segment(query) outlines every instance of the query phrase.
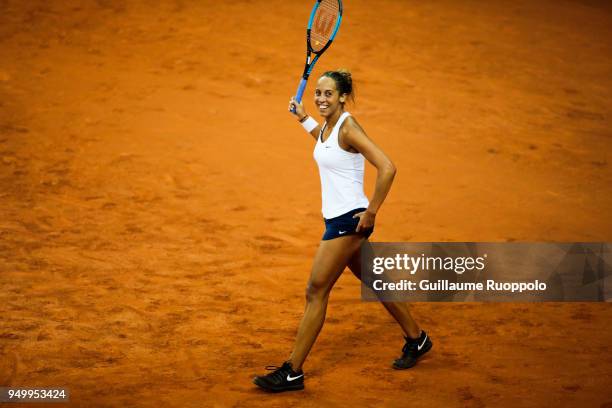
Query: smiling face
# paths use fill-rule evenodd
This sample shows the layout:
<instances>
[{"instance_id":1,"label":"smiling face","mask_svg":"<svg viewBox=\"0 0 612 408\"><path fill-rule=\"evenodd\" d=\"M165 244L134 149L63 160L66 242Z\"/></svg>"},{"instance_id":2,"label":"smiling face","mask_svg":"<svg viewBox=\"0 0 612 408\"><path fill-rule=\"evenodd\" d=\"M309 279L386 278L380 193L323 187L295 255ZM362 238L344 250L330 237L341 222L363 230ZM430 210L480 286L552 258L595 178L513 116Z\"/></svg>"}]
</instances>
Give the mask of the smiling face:
<instances>
[{"instance_id":1,"label":"smiling face","mask_svg":"<svg viewBox=\"0 0 612 408\"><path fill-rule=\"evenodd\" d=\"M343 110L343 105L346 99L346 95L340 95L333 78L327 77L321 77L318 81L315 91L315 105L319 108L319 112L321 116L327 119L339 110Z\"/></svg>"}]
</instances>

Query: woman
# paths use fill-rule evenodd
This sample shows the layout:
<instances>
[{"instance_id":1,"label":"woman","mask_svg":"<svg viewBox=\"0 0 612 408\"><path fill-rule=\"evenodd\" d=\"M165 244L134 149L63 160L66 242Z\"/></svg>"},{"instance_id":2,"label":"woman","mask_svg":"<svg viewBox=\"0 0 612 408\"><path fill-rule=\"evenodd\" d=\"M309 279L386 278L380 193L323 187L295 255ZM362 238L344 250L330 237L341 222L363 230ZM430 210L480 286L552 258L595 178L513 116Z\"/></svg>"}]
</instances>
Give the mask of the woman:
<instances>
[{"instance_id":1,"label":"woman","mask_svg":"<svg viewBox=\"0 0 612 408\"><path fill-rule=\"evenodd\" d=\"M304 127L316 140L314 156L319 168L322 190L322 211L326 228L315 257L306 292L306 305L304 315L299 327L293 352L288 360L280 367L268 368L274 371L266 375L254 377L254 383L268 391L275 392L304 389L302 366L323 325L330 291L347 265L360 280L360 246L366 241L373 231L376 215L390 188L396 173L395 167L388 157L370 140L354 118L344 109L348 99L354 99L351 73L344 71L326 71L318 81L315 93L315 104L325 122L322 127L306 114L303 105L291 97L289 108L297 117ZM402 369L412 367L420 356L428 352L433 344L412 318L405 303L382 302L386 308L401 326L406 336L402 356L393 363L393 368ZM364 158L377 168L376 189L370 202L363 192Z\"/></svg>"}]
</instances>

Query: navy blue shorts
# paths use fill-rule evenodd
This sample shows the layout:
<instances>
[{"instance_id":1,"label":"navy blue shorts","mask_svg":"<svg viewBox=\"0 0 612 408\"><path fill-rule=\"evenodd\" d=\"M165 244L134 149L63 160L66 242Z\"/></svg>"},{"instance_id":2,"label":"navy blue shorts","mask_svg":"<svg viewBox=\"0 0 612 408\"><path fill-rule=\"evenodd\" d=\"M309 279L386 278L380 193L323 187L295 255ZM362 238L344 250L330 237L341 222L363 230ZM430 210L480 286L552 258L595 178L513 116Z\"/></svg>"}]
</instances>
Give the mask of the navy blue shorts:
<instances>
[{"instance_id":1,"label":"navy blue shorts","mask_svg":"<svg viewBox=\"0 0 612 408\"><path fill-rule=\"evenodd\" d=\"M354 214L365 211L367 208L358 208L336 217L328 219L324 219L326 228L322 240L329 240L347 235L356 235L354 234L363 235L366 239L371 235L374 229L373 227L357 232L355 230L359 222L359 217L352 218Z\"/></svg>"}]
</instances>

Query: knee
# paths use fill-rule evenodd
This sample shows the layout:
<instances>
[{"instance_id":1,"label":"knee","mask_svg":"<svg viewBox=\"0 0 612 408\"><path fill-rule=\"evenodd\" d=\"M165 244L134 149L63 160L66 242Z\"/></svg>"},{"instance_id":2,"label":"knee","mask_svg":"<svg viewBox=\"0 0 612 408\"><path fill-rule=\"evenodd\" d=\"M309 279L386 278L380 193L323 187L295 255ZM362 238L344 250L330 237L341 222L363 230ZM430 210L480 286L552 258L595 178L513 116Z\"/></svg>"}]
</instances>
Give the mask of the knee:
<instances>
[{"instance_id":1,"label":"knee","mask_svg":"<svg viewBox=\"0 0 612 408\"><path fill-rule=\"evenodd\" d=\"M325 285L315 281L309 281L306 288L305 294L307 303L308 302L324 299L328 291Z\"/></svg>"}]
</instances>

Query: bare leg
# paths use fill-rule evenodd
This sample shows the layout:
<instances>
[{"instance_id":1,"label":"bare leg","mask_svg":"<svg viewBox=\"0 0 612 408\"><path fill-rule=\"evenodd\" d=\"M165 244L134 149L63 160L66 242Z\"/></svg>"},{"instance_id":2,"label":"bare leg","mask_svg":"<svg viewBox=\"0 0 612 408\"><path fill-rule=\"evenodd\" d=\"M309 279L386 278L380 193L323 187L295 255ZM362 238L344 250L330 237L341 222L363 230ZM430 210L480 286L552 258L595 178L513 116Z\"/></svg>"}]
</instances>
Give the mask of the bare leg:
<instances>
[{"instance_id":1,"label":"bare leg","mask_svg":"<svg viewBox=\"0 0 612 408\"><path fill-rule=\"evenodd\" d=\"M354 253L357 252L364 238L358 235L347 236L321 242L314 259L311 274L306 291L306 305L304 315L299 327L293 352L290 358L294 371L300 370L323 325L330 291L348 263Z\"/></svg>"},{"instance_id":2,"label":"bare leg","mask_svg":"<svg viewBox=\"0 0 612 408\"><path fill-rule=\"evenodd\" d=\"M381 302L386 309L391 314L401 327L407 336L414 339L419 338L421 331L418 325L413 318L410 313L408 305L406 303L398 302ZM354 275L361 281L361 272L360 251L358 250L353 255L349 261L348 265Z\"/></svg>"}]
</instances>

